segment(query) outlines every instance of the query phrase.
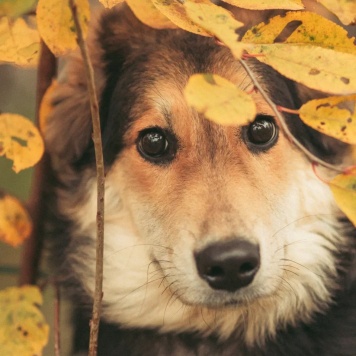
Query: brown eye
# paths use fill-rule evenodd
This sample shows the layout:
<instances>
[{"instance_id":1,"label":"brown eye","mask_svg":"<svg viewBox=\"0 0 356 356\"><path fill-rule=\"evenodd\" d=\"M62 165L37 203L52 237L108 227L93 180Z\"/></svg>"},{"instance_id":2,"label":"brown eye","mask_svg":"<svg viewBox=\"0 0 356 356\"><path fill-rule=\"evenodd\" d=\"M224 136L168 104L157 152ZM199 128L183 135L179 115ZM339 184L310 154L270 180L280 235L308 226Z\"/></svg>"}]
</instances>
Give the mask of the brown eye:
<instances>
[{"instance_id":1,"label":"brown eye","mask_svg":"<svg viewBox=\"0 0 356 356\"><path fill-rule=\"evenodd\" d=\"M247 127L245 135L245 139L247 144L251 150L259 151L264 151L270 148L277 142L278 136L278 129L272 117L265 115L258 115L255 120Z\"/></svg>"},{"instance_id":2,"label":"brown eye","mask_svg":"<svg viewBox=\"0 0 356 356\"><path fill-rule=\"evenodd\" d=\"M176 152L176 141L172 135L162 129L158 127L152 127L154 128L149 128L142 131L140 133L136 143L138 151L142 157L151 162L157 164L166 163L171 160L172 160Z\"/></svg>"}]
</instances>

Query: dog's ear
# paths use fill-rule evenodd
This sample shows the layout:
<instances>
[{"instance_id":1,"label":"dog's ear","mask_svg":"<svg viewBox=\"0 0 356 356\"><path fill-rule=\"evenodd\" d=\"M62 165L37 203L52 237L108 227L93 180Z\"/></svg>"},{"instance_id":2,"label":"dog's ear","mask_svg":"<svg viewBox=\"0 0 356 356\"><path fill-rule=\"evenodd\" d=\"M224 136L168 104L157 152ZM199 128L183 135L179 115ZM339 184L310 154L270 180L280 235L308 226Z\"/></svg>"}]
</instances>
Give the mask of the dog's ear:
<instances>
[{"instance_id":1,"label":"dog's ear","mask_svg":"<svg viewBox=\"0 0 356 356\"><path fill-rule=\"evenodd\" d=\"M67 63L58 80L58 84L51 98L52 110L47 120L46 129L44 133L47 149L54 160L56 169L61 169L73 165L81 159L86 149L91 145L92 127L89 99L83 62L78 52L68 58ZM100 103L105 89L110 85L110 80L113 84L122 71L125 62L129 61L131 51L144 42L153 42L155 31L140 22L126 5L119 5L115 10L106 11L97 19L92 31L89 35L88 44L94 69L98 99Z\"/></svg>"}]
</instances>

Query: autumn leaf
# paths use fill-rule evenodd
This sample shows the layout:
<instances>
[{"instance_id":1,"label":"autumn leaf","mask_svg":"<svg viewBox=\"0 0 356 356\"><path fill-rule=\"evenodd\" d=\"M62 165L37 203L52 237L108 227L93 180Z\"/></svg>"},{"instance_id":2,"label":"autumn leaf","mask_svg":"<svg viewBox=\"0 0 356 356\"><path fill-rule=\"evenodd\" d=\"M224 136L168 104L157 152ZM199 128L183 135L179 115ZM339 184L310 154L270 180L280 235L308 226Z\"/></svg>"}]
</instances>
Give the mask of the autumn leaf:
<instances>
[{"instance_id":1,"label":"autumn leaf","mask_svg":"<svg viewBox=\"0 0 356 356\"><path fill-rule=\"evenodd\" d=\"M302 11L288 12L286 15L273 17L267 24L263 23L257 25L251 28L243 37L242 41L255 44L272 44L281 42L291 44L308 44L327 48L342 52L356 54L356 47L354 43L354 38L349 38L347 31L340 26L315 13Z\"/></svg>"},{"instance_id":2,"label":"autumn leaf","mask_svg":"<svg viewBox=\"0 0 356 356\"><path fill-rule=\"evenodd\" d=\"M277 44L255 45L246 46L248 53L255 55L258 60L269 65L286 77L314 89L329 93L344 95L356 93L356 72L355 67L356 59L356 55L334 51L329 49L307 45L304 46L275 43Z\"/></svg>"},{"instance_id":3,"label":"autumn leaf","mask_svg":"<svg viewBox=\"0 0 356 356\"><path fill-rule=\"evenodd\" d=\"M337 204L354 225L356 226L356 167L352 168L343 173L335 177L329 184L334 196L335 200Z\"/></svg>"},{"instance_id":4,"label":"autumn leaf","mask_svg":"<svg viewBox=\"0 0 356 356\"><path fill-rule=\"evenodd\" d=\"M37 31L28 26L28 24L21 18L19 18L13 22L11 22L5 17L0 18L0 62L10 63L25 67L29 67L36 66L38 61L39 53L40 39Z\"/></svg>"},{"instance_id":5,"label":"autumn leaf","mask_svg":"<svg viewBox=\"0 0 356 356\"><path fill-rule=\"evenodd\" d=\"M165 0L151 0L155 7L172 22L180 28L193 33L200 35L206 36L210 36L210 34L204 30L204 29L197 25L187 16L185 8L180 2L172 0L169 1ZM202 3L211 4L209 0L191 0L188 2L197 3Z\"/></svg>"},{"instance_id":6,"label":"autumn leaf","mask_svg":"<svg viewBox=\"0 0 356 356\"><path fill-rule=\"evenodd\" d=\"M26 210L18 199L9 195L4 193L0 189L0 240L10 245L15 247L21 244L24 240L28 238L32 230L32 223L30 219L29 215Z\"/></svg>"},{"instance_id":7,"label":"autumn leaf","mask_svg":"<svg viewBox=\"0 0 356 356\"><path fill-rule=\"evenodd\" d=\"M161 12L154 6L151 0L126 0L127 5L129 6L135 15L140 21L149 26L153 28L159 29L163 29L168 28L173 29L178 27L172 22Z\"/></svg>"},{"instance_id":8,"label":"autumn leaf","mask_svg":"<svg viewBox=\"0 0 356 356\"><path fill-rule=\"evenodd\" d=\"M5 16L11 18L16 18L30 11L34 6L36 2L36 0L0 0L0 17Z\"/></svg>"},{"instance_id":9,"label":"autumn leaf","mask_svg":"<svg viewBox=\"0 0 356 356\"><path fill-rule=\"evenodd\" d=\"M301 118L306 124L323 133L338 139L344 142L352 144L356 144L356 94L353 95L328 97L321 99L312 100L303 105L300 109L299 112Z\"/></svg>"},{"instance_id":10,"label":"autumn leaf","mask_svg":"<svg viewBox=\"0 0 356 356\"><path fill-rule=\"evenodd\" d=\"M44 347L48 341L49 327L46 323L44 318L38 307L42 302L42 296L38 288L34 286L25 286L21 287L13 287L0 291L0 336L1 354L8 356L28 356L41 355Z\"/></svg>"},{"instance_id":11,"label":"autumn leaf","mask_svg":"<svg viewBox=\"0 0 356 356\"><path fill-rule=\"evenodd\" d=\"M24 169L32 166L38 162L42 156L44 150L44 146L42 138L38 130L30 120L20 115L5 113L0 115L0 156L4 156L13 161L13 170L17 173Z\"/></svg>"},{"instance_id":12,"label":"autumn leaf","mask_svg":"<svg viewBox=\"0 0 356 356\"><path fill-rule=\"evenodd\" d=\"M227 46L228 46L236 58L240 58L242 54L244 47L242 43L238 41L239 37L236 32L236 30L242 27L244 24L236 20L230 12L223 8L215 5L211 2L207 3L201 3L186 1L184 4L187 16L196 24L213 36L217 38Z\"/></svg>"},{"instance_id":13,"label":"autumn leaf","mask_svg":"<svg viewBox=\"0 0 356 356\"><path fill-rule=\"evenodd\" d=\"M342 23L346 25L351 24L355 24L356 22L356 1L354 0L316 0L319 2L329 10L338 16L338 17Z\"/></svg>"},{"instance_id":14,"label":"autumn leaf","mask_svg":"<svg viewBox=\"0 0 356 356\"><path fill-rule=\"evenodd\" d=\"M304 8L301 0L222 0L225 2L235 6L252 10L257 10L278 9L299 10Z\"/></svg>"},{"instance_id":15,"label":"autumn leaf","mask_svg":"<svg viewBox=\"0 0 356 356\"><path fill-rule=\"evenodd\" d=\"M111 8L116 5L124 1L125 0L99 0L104 6L106 8Z\"/></svg>"},{"instance_id":16,"label":"autumn leaf","mask_svg":"<svg viewBox=\"0 0 356 356\"><path fill-rule=\"evenodd\" d=\"M251 96L237 87L236 85L226 79L214 74L195 74L190 77L184 91L184 96L189 105L196 109L199 113L204 114L206 118L220 125L244 125L254 120L256 113L256 108L255 103Z\"/></svg>"},{"instance_id":17,"label":"autumn leaf","mask_svg":"<svg viewBox=\"0 0 356 356\"><path fill-rule=\"evenodd\" d=\"M37 17L38 29L42 38L52 52L57 56L62 55L77 47L75 26L71 11L69 7L68 1L58 0L39 0L37 7ZM90 18L90 9L88 0L76 0L76 4L78 9L79 18L84 34L87 34L89 18Z\"/></svg>"}]
</instances>

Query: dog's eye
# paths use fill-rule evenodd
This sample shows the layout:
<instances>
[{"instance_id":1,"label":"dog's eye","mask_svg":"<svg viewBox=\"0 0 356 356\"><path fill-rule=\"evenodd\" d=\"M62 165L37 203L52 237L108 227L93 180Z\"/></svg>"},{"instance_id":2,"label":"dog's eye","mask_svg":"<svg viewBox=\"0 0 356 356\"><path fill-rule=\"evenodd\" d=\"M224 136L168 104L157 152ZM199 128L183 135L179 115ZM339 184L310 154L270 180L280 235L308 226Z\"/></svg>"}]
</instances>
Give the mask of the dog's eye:
<instances>
[{"instance_id":1,"label":"dog's eye","mask_svg":"<svg viewBox=\"0 0 356 356\"><path fill-rule=\"evenodd\" d=\"M175 141L172 136L159 127L153 127L141 131L136 142L137 148L142 157L151 162L159 164L162 163L166 163L171 160L172 160L176 152L176 145Z\"/></svg>"},{"instance_id":2,"label":"dog's eye","mask_svg":"<svg viewBox=\"0 0 356 356\"><path fill-rule=\"evenodd\" d=\"M246 127L244 137L245 135L245 140L249 148L254 151L263 151L267 150L273 146L277 142L278 136L278 128L275 123L273 117L266 115L258 115L255 120L250 125Z\"/></svg>"}]
</instances>

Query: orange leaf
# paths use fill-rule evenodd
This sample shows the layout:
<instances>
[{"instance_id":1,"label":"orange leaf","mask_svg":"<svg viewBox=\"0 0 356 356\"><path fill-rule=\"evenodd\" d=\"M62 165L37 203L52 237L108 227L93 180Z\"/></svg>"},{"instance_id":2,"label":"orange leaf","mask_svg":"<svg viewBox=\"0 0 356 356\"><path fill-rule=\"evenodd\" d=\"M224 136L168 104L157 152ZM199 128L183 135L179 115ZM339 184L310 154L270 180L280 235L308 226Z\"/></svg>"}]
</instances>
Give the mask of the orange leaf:
<instances>
[{"instance_id":1,"label":"orange leaf","mask_svg":"<svg viewBox=\"0 0 356 356\"><path fill-rule=\"evenodd\" d=\"M44 134L46 129L48 115L51 113L52 107L52 96L53 94L59 86L58 82L54 79L51 84L46 91L42 99L39 112L39 124L41 132Z\"/></svg>"},{"instance_id":2,"label":"orange leaf","mask_svg":"<svg viewBox=\"0 0 356 356\"><path fill-rule=\"evenodd\" d=\"M8 244L13 246L17 246L23 242L24 240L28 238L32 230L32 223L30 219L29 215L19 200L9 195L5 194L0 191L0 240Z\"/></svg>"}]
</instances>

